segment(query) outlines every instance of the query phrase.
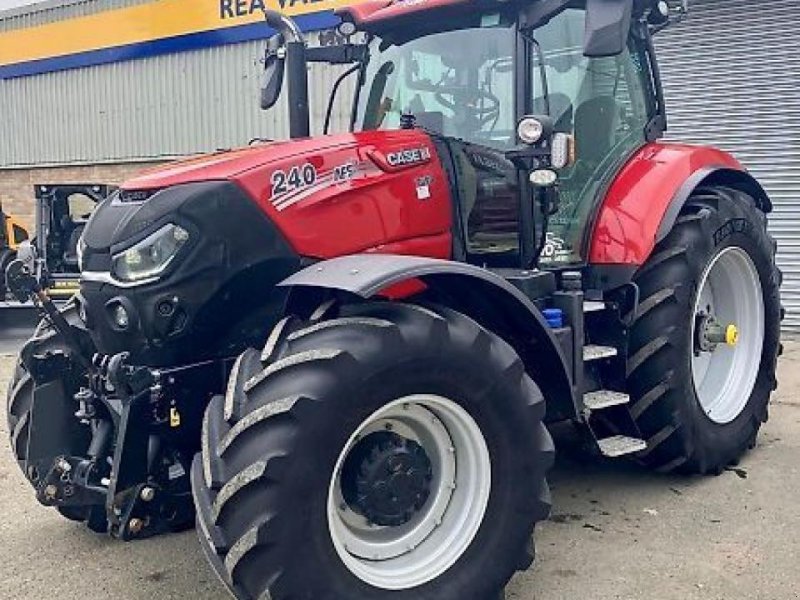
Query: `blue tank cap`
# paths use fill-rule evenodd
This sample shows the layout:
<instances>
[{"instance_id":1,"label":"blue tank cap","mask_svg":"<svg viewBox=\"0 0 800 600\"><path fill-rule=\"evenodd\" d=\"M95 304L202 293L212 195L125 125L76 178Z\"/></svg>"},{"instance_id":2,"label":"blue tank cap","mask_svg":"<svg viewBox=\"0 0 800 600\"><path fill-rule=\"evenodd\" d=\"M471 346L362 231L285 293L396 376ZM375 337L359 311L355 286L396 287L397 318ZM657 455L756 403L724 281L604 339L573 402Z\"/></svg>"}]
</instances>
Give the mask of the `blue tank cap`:
<instances>
[{"instance_id":1,"label":"blue tank cap","mask_svg":"<svg viewBox=\"0 0 800 600\"><path fill-rule=\"evenodd\" d=\"M554 329L561 328L564 326L564 314L562 310L557 308L547 309L541 311L546 320L549 326Z\"/></svg>"}]
</instances>

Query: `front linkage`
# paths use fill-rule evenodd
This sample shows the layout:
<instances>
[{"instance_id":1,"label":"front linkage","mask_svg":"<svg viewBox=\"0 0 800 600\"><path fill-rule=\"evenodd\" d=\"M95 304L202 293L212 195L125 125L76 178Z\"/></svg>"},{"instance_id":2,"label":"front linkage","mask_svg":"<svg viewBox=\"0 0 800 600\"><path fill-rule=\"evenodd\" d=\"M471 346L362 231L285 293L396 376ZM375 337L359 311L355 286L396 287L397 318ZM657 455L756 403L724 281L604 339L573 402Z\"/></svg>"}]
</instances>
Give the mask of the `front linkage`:
<instances>
[{"instance_id":1,"label":"front linkage","mask_svg":"<svg viewBox=\"0 0 800 600\"><path fill-rule=\"evenodd\" d=\"M147 537L193 525L194 515L188 472L196 444L189 432L182 431L182 413L175 400L187 376L197 368L210 366L206 363L162 371L130 364L128 352L110 356L93 353L92 343L64 317L40 284L46 277L32 249L9 265L6 275L8 289L21 301L33 300L45 322L22 353L22 366L32 378L32 391L26 415L27 438L17 452L22 469L35 488L39 503L56 508L68 518L85 521L91 529L125 540ZM55 337L44 332L49 329L63 341L55 348L45 342ZM190 421L188 429L197 429Z\"/></svg>"}]
</instances>

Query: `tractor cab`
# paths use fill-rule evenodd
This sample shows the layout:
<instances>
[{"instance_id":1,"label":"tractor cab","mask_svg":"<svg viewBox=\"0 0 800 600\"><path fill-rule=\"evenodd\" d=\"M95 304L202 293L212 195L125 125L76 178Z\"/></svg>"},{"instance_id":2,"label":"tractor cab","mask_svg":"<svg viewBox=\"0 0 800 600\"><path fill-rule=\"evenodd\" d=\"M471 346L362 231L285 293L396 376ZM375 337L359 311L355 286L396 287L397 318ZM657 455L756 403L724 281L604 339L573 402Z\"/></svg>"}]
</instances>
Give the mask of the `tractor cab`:
<instances>
[{"instance_id":1,"label":"tractor cab","mask_svg":"<svg viewBox=\"0 0 800 600\"><path fill-rule=\"evenodd\" d=\"M491 267L564 268L586 264L590 233L600 206L599 200L621 167L647 143L661 136L666 126L662 93L653 55L651 35L683 12L683 7L664 2L480 2L467 14L457 2L424 3L417 8L406 3L369 2L340 10L340 32L347 42L338 55L329 48L304 50L308 61L347 62L348 57L358 65L344 75L359 74L352 118L353 131L421 129L432 137L443 159L454 197L454 256L470 263ZM273 78L264 89L279 90L284 68L269 70ZM357 31L367 34L364 44L351 44ZM267 59L268 67L276 61L278 42ZM292 94L290 106L307 103ZM292 61L292 47L282 54ZM289 83L293 92L303 86Z\"/></svg>"}]
</instances>

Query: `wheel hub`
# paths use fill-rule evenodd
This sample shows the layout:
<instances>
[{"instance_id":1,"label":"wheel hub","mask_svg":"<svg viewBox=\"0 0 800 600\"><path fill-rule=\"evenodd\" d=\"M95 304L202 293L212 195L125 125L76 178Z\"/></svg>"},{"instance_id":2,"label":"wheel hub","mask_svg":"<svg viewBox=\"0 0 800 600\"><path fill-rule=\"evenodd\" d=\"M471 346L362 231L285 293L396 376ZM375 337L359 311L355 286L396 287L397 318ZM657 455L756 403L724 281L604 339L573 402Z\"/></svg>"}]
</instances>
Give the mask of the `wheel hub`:
<instances>
[{"instance_id":1,"label":"wheel hub","mask_svg":"<svg viewBox=\"0 0 800 600\"><path fill-rule=\"evenodd\" d=\"M425 504L429 496L433 472L431 462L422 446L416 442L391 432L378 432L369 435L358 442L345 463L342 474L342 489L343 495L350 508L366 517L369 522L381 526L400 526L410 521Z\"/></svg>"},{"instance_id":2,"label":"wheel hub","mask_svg":"<svg viewBox=\"0 0 800 600\"><path fill-rule=\"evenodd\" d=\"M355 429L342 450L332 472L327 505L329 531L336 552L350 572L370 585L386 590L409 590L433 580L453 565L472 542L484 518L491 490L491 462L488 448L480 427L465 409L451 399L431 394L417 394L399 398L386 404L367 418Z\"/></svg>"},{"instance_id":3,"label":"wheel hub","mask_svg":"<svg viewBox=\"0 0 800 600\"><path fill-rule=\"evenodd\" d=\"M739 336L739 330L738 325L731 323L724 327L714 316L701 311L696 315L695 332L695 354L696 356L703 352L714 352L721 343L730 347L734 347L738 344Z\"/></svg>"}]
</instances>

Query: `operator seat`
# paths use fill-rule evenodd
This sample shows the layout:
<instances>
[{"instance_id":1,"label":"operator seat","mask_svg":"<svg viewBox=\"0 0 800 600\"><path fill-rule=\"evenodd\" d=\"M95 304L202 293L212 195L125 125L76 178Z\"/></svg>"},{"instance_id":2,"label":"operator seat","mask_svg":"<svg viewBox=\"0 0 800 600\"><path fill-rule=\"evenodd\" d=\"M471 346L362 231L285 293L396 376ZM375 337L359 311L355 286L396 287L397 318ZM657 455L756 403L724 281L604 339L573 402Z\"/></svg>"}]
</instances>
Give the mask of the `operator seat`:
<instances>
[{"instance_id":1,"label":"operator seat","mask_svg":"<svg viewBox=\"0 0 800 600\"><path fill-rule=\"evenodd\" d=\"M575 113L575 134L576 156L579 161L584 161L596 166L608 156L614 144L614 133L617 127L620 116L620 108L614 96L599 96L585 101L578 108Z\"/></svg>"}]
</instances>

